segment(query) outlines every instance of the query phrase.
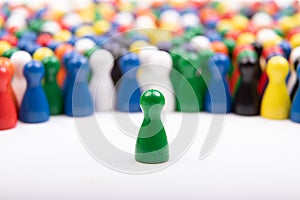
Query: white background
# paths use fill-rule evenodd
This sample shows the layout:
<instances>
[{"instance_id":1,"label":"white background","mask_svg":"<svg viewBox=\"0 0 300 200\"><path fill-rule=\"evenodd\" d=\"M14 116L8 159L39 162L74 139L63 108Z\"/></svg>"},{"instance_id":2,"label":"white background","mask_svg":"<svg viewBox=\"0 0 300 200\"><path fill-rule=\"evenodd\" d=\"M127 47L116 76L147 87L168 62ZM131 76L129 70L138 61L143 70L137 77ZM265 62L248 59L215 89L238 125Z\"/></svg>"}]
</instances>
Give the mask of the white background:
<instances>
[{"instance_id":1,"label":"white background","mask_svg":"<svg viewBox=\"0 0 300 200\"><path fill-rule=\"evenodd\" d=\"M202 113L199 120L198 135L192 146L180 160L168 168L155 173L143 175L133 175L117 172L102 165L94 159L86 150L81 143L72 118L62 116L58 117L51 117L50 122L34 125L19 123L16 129L0 132L0 200L18 199L22 200L65 199L79 200L94 199L137 199L141 200L166 199L203 199L215 200L219 199L240 200L288 200L300 200L300 124L296 124L289 121L273 121L255 117L246 118L228 114L222 133L222 137L212 154L204 160L199 160L199 153L211 119L211 115ZM103 130L107 130L106 136L117 146L124 150L133 152L135 139L128 138L118 128L112 118L111 114L101 112L98 116L98 121L102 126ZM165 126L170 142L177 135L175 125L171 122L177 121L180 115L172 113L165 116ZM140 124L142 120L142 114L138 114L133 117L135 124ZM112 129L116 132L108 132Z\"/></svg>"}]
</instances>

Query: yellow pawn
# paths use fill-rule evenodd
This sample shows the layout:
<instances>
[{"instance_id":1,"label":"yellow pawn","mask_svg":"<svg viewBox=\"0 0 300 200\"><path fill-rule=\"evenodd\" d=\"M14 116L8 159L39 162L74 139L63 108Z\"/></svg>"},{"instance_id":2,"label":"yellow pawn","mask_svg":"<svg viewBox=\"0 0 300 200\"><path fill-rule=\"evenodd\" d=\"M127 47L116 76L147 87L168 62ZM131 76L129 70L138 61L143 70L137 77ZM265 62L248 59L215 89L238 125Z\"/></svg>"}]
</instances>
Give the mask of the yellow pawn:
<instances>
[{"instance_id":1,"label":"yellow pawn","mask_svg":"<svg viewBox=\"0 0 300 200\"><path fill-rule=\"evenodd\" d=\"M266 118L273 119L286 119L289 117L289 113L291 104L291 102L287 87L285 81L289 71L289 65L288 61L284 58L280 56L275 56L269 60L266 70L267 74L269 78L269 83L263 96L261 108L261 115Z\"/></svg>"},{"instance_id":2,"label":"yellow pawn","mask_svg":"<svg viewBox=\"0 0 300 200\"><path fill-rule=\"evenodd\" d=\"M50 49L46 47L43 47L38 49L34 52L33 57L34 59L40 61L41 61L45 58L51 56L55 55L54 54L54 52Z\"/></svg>"}]
</instances>

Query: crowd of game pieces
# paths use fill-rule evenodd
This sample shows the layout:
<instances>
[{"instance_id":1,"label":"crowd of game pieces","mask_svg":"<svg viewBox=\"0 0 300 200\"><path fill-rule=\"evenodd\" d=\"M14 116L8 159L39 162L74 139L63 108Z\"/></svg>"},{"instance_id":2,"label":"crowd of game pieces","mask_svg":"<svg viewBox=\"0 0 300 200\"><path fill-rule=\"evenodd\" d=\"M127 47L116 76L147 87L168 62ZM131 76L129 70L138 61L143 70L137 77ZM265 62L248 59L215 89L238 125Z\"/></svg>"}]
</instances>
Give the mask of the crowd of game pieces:
<instances>
[{"instance_id":1,"label":"crowd of game pieces","mask_svg":"<svg viewBox=\"0 0 300 200\"><path fill-rule=\"evenodd\" d=\"M250 116L260 115L270 119L289 119L300 124L300 93L298 85L300 74L300 13L300 6L297 0L289 7L281 8L273 1L262 3L253 3L236 10L231 10L226 7L226 2L215 2L207 0L175 1L119 1L92 1L89 6L66 13L51 9L47 5L34 9L23 5L1 4L0 12L0 130L10 129L16 126L17 120L27 123L39 123L47 121L50 115L58 115L63 114L76 117L90 116L96 111L105 111L116 110L126 112L141 112L140 99L143 92L156 89L162 93L165 98L165 111L226 113L233 112L239 115Z\"/></svg>"}]
</instances>

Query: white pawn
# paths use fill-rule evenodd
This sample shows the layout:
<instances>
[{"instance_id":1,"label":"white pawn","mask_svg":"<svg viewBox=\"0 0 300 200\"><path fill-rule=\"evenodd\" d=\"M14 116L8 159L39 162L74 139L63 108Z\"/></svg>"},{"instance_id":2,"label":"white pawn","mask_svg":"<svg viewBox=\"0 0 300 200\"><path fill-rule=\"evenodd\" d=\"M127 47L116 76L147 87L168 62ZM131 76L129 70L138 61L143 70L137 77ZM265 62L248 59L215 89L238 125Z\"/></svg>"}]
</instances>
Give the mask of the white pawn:
<instances>
[{"instance_id":1,"label":"white pawn","mask_svg":"<svg viewBox=\"0 0 300 200\"><path fill-rule=\"evenodd\" d=\"M10 58L11 61L15 68L15 76L12 82L12 86L16 96L19 107L21 103L27 86L27 83L25 78L23 74L23 69L26 64L30 61L32 60L32 58L30 54L25 51L18 51L14 53L13 54Z\"/></svg>"},{"instance_id":2,"label":"white pawn","mask_svg":"<svg viewBox=\"0 0 300 200\"><path fill-rule=\"evenodd\" d=\"M75 44L75 48L78 52L83 53L84 53L89 50L90 50L96 46L95 42L92 40L88 38L80 38L82 39L78 39Z\"/></svg>"},{"instance_id":3,"label":"white pawn","mask_svg":"<svg viewBox=\"0 0 300 200\"><path fill-rule=\"evenodd\" d=\"M204 50L210 49L211 42L210 41L206 36L196 36L192 38L190 42L193 47L198 51L200 52Z\"/></svg>"},{"instance_id":4,"label":"white pawn","mask_svg":"<svg viewBox=\"0 0 300 200\"><path fill-rule=\"evenodd\" d=\"M174 90L171 83L170 78L170 73L172 69L172 61L171 57L168 52L152 49L144 49L139 52L139 57L141 60L141 65L138 72L137 79L142 91L143 92L150 89L156 89L162 92L165 98L165 104L164 111L170 112L175 110L175 101Z\"/></svg>"},{"instance_id":5,"label":"white pawn","mask_svg":"<svg viewBox=\"0 0 300 200\"><path fill-rule=\"evenodd\" d=\"M98 111L110 111L114 109L115 107L115 100L114 89L115 89L113 81L111 77L111 71L114 65L114 59L112 55L109 51L103 49L99 49L92 53L92 54L89 59L89 64L91 69L93 73L92 78L90 84L90 91L94 99L95 105L95 110Z\"/></svg>"}]
</instances>

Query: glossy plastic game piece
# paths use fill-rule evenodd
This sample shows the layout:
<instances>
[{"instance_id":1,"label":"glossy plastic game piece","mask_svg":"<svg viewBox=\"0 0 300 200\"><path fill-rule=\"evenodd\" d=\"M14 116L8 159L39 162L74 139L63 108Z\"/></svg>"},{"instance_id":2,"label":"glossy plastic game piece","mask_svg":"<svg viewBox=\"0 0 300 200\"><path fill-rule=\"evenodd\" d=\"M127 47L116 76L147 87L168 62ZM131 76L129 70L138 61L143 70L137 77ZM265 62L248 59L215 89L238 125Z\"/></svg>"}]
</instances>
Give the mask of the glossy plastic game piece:
<instances>
[{"instance_id":1,"label":"glossy plastic game piece","mask_svg":"<svg viewBox=\"0 0 300 200\"><path fill-rule=\"evenodd\" d=\"M92 115L94 112L94 106L90 92L88 87L88 83L87 79L89 72L89 66L87 60L83 56L74 54L70 56L70 57L65 64L67 71L67 80L65 88L64 99L64 111L66 115L73 117L84 117Z\"/></svg>"},{"instance_id":2,"label":"glossy plastic game piece","mask_svg":"<svg viewBox=\"0 0 300 200\"><path fill-rule=\"evenodd\" d=\"M7 50L3 53L3 55L1 56L8 58L10 58L12 55L13 54L18 51L20 50L17 48L12 48Z\"/></svg>"},{"instance_id":3,"label":"glossy plastic game piece","mask_svg":"<svg viewBox=\"0 0 300 200\"><path fill-rule=\"evenodd\" d=\"M116 107L118 111L127 112L140 112L141 110L139 103L139 101L141 94L140 86L139 86L136 75L137 73L138 68L140 65L140 61L138 56L134 53L127 53L120 58L119 63L120 68L123 74L123 75L119 83L117 94Z\"/></svg>"},{"instance_id":4,"label":"glossy plastic game piece","mask_svg":"<svg viewBox=\"0 0 300 200\"><path fill-rule=\"evenodd\" d=\"M15 106L14 101L9 91L8 87L11 80L11 74L8 69L7 67L0 66L0 110L1 108L0 117L0 130L4 130L13 128L16 126L17 120L17 109Z\"/></svg>"},{"instance_id":5,"label":"glossy plastic game piece","mask_svg":"<svg viewBox=\"0 0 300 200\"><path fill-rule=\"evenodd\" d=\"M51 115L55 115L62 114L63 112L63 97L62 92L59 86L58 85L56 78L60 67L60 63L56 56L51 56L43 59L42 62L45 68L45 77L43 85L43 88L47 97L50 109L50 113Z\"/></svg>"},{"instance_id":6,"label":"glossy plastic game piece","mask_svg":"<svg viewBox=\"0 0 300 200\"><path fill-rule=\"evenodd\" d=\"M298 123L300 123L300 102L299 104L300 98L300 93L299 89L300 89L299 85L298 85L296 93L295 94L295 98L294 96L293 100L290 113L290 119L295 122ZM297 71L298 84L299 84L300 74L300 68L298 68Z\"/></svg>"},{"instance_id":7,"label":"glossy plastic game piece","mask_svg":"<svg viewBox=\"0 0 300 200\"><path fill-rule=\"evenodd\" d=\"M191 43L198 51L202 51L208 49L210 49L210 41L207 37L203 36L197 36L191 39Z\"/></svg>"},{"instance_id":8,"label":"glossy plastic game piece","mask_svg":"<svg viewBox=\"0 0 300 200\"><path fill-rule=\"evenodd\" d=\"M29 123L39 123L48 121L50 113L48 101L46 96L42 87L42 80L44 76L45 71L44 67L42 63L38 61L32 60L25 65L24 70L24 75L26 79L27 83L27 87L20 107L19 114L19 118L22 122Z\"/></svg>"},{"instance_id":9,"label":"glossy plastic game piece","mask_svg":"<svg viewBox=\"0 0 300 200\"><path fill-rule=\"evenodd\" d=\"M77 40L75 44L75 48L78 52L83 53L84 53L89 50L95 47L96 45L94 41L88 38L82 38L78 40Z\"/></svg>"},{"instance_id":10,"label":"glossy plastic game piece","mask_svg":"<svg viewBox=\"0 0 300 200\"><path fill-rule=\"evenodd\" d=\"M135 157L136 161L143 163L153 164L162 163L168 161L169 157L169 151L168 142L164 126L162 122L160 117L165 101L164 96L159 91L155 90L149 90L144 92L140 99L140 103L144 113L144 119L139 132L136 144L135 153Z\"/></svg>"},{"instance_id":11,"label":"glossy plastic game piece","mask_svg":"<svg viewBox=\"0 0 300 200\"><path fill-rule=\"evenodd\" d=\"M232 102L228 84L226 78L230 68L230 60L228 56L224 54L215 54L210 60L209 62L210 80L207 87L208 87L207 94L206 92L205 99L204 108L206 112L213 113L227 113L231 111Z\"/></svg>"},{"instance_id":12,"label":"glossy plastic game piece","mask_svg":"<svg viewBox=\"0 0 300 200\"><path fill-rule=\"evenodd\" d=\"M33 57L36 60L41 61L45 58L51 56L55 55L54 54L54 53L51 49L46 47L41 47L43 48L39 48L34 52Z\"/></svg>"},{"instance_id":13,"label":"glossy plastic game piece","mask_svg":"<svg viewBox=\"0 0 300 200\"><path fill-rule=\"evenodd\" d=\"M115 96L114 91L115 87L111 76L111 72L114 65L114 59L112 55L109 51L102 49L98 49L91 54L89 58L89 64L92 71L92 77L89 88L94 99L95 105L95 111L112 111L115 107Z\"/></svg>"},{"instance_id":14,"label":"glossy plastic game piece","mask_svg":"<svg viewBox=\"0 0 300 200\"><path fill-rule=\"evenodd\" d=\"M241 83L236 92L234 99L233 109L236 114L246 116L251 116L258 115L259 113L259 109L260 99L259 95L257 91L257 86L258 82L257 78L258 64L258 60L253 57L245 57L239 61L239 69L241 76Z\"/></svg>"},{"instance_id":15,"label":"glossy plastic game piece","mask_svg":"<svg viewBox=\"0 0 300 200\"><path fill-rule=\"evenodd\" d=\"M138 75L137 79L140 86L141 86L142 92L146 91L150 89L155 89L160 91L164 96L166 100L166 104L164 110L170 112L175 110L175 103L174 90L171 83L170 79L170 75L172 68L172 59L169 53L163 51L147 49L139 51L140 62L141 60L141 67L139 68ZM142 60L141 57L146 57Z\"/></svg>"},{"instance_id":16,"label":"glossy plastic game piece","mask_svg":"<svg viewBox=\"0 0 300 200\"><path fill-rule=\"evenodd\" d=\"M288 119L289 115L291 103L290 97L285 83L286 76L288 75L289 67L287 60L283 57L279 56L275 56L269 60L266 70L269 78L269 83L267 87L262 100L261 109L261 115L266 118L273 119Z\"/></svg>"},{"instance_id":17,"label":"glossy plastic game piece","mask_svg":"<svg viewBox=\"0 0 300 200\"><path fill-rule=\"evenodd\" d=\"M185 55L180 55L178 63L178 71L181 77L175 87L176 87L175 92L176 90L176 97L178 100L177 110L183 112L198 112L203 110L203 102L206 90L206 86L202 75L204 65L201 64L201 61L197 54L189 52L188 51Z\"/></svg>"},{"instance_id":18,"label":"glossy plastic game piece","mask_svg":"<svg viewBox=\"0 0 300 200\"><path fill-rule=\"evenodd\" d=\"M33 59L32 58L30 54L24 51L17 51L12 55L10 59L15 68L15 76L12 82L12 86L15 93L18 104L18 106L20 106L26 89L27 83L23 73L24 66L29 62Z\"/></svg>"}]
</instances>

